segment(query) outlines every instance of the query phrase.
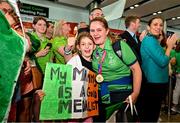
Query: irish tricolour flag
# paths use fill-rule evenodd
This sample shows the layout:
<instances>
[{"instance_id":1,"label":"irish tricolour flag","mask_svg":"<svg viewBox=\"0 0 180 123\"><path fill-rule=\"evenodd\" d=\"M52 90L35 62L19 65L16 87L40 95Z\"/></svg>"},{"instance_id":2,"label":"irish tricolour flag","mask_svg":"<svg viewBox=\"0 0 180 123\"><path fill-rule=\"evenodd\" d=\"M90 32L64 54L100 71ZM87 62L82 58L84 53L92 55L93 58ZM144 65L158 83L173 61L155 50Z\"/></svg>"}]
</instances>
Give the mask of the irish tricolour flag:
<instances>
[{"instance_id":1,"label":"irish tricolour flag","mask_svg":"<svg viewBox=\"0 0 180 123\"><path fill-rule=\"evenodd\" d=\"M66 65L48 63L46 67L43 89L46 95L43 100L41 105L41 109L40 118L42 120L73 119L86 118L86 117L98 115L98 86L95 81L95 79L96 75L91 71L81 65L79 66L72 60ZM77 63L81 63L80 61ZM76 60L78 59L73 59Z\"/></svg>"},{"instance_id":2,"label":"irish tricolour flag","mask_svg":"<svg viewBox=\"0 0 180 123\"><path fill-rule=\"evenodd\" d=\"M8 116L8 112L10 108L10 105L14 91L15 86L19 75L21 66L24 58L25 52L25 43L21 36L16 33L10 26L3 13L0 10L0 122L6 122Z\"/></svg>"}]
</instances>

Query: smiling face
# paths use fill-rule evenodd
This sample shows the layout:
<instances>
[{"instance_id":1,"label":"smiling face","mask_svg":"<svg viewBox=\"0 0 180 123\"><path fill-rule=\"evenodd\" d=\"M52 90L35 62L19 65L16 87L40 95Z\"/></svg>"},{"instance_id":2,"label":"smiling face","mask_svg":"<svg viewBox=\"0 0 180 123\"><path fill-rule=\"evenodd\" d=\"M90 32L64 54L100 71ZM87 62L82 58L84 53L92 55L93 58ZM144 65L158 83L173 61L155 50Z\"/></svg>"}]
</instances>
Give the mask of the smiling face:
<instances>
[{"instance_id":1,"label":"smiling face","mask_svg":"<svg viewBox=\"0 0 180 123\"><path fill-rule=\"evenodd\" d=\"M149 26L149 29L150 33L156 36L159 36L161 33L163 29L163 20L160 18L156 18L152 20Z\"/></svg>"},{"instance_id":2,"label":"smiling face","mask_svg":"<svg viewBox=\"0 0 180 123\"><path fill-rule=\"evenodd\" d=\"M91 19L89 20L92 20L97 17L103 17L104 16L102 10L100 9L94 9L96 10L92 11L89 18Z\"/></svg>"},{"instance_id":3,"label":"smiling face","mask_svg":"<svg viewBox=\"0 0 180 123\"><path fill-rule=\"evenodd\" d=\"M97 10L99 9L93 11L92 19L96 18L97 17L103 17L103 13L102 10Z\"/></svg>"},{"instance_id":4,"label":"smiling face","mask_svg":"<svg viewBox=\"0 0 180 123\"><path fill-rule=\"evenodd\" d=\"M10 26L14 25L16 22L12 15L8 12L5 14L5 16L8 21Z\"/></svg>"},{"instance_id":5,"label":"smiling face","mask_svg":"<svg viewBox=\"0 0 180 123\"><path fill-rule=\"evenodd\" d=\"M91 60L91 55L92 55L94 48L95 50L95 45L93 41L92 39L91 41L91 39L87 37L82 37L84 38L81 38L79 45L77 45L78 48L81 53L82 57L87 60L89 61L90 58Z\"/></svg>"},{"instance_id":6,"label":"smiling face","mask_svg":"<svg viewBox=\"0 0 180 123\"><path fill-rule=\"evenodd\" d=\"M0 2L0 10L2 10L4 12L5 16L8 21L10 25L11 26L12 26L19 22L19 18L16 13L14 9L9 2L5 1L1 1L3 2Z\"/></svg>"},{"instance_id":7,"label":"smiling face","mask_svg":"<svg viewBox=\"0 0 180 123\"><path fill-rule=\"evenodd\" d=\"M1 2L0 3L0 9L5 9L9 11L13 10L12 6L7 2L5 1Z\"/></svg>"},{"instance_id":8,"label":"smiling face","mask_svg":"<svg viewBox=\"0 0 180 123\"><path fill-rule=\"evenodd\" d=\"M103 23L99 21L93 21L92 23L91 21L90 28L90 33L94 40L95 44L100 46L101 47L102 45L102 49L104 45L106 40L107 34L108 36L109 29L106 29Z\"/></svg>"},{"instance_id":9,"label":"smiling face","mask_svg":"<svg viewBox=\"0 0 180 123\"><path fill-rule=\"evenodd\" d=\"M33 24L33 26L35 30L36 33L44 34L46 32L47 26L46 22L43 20L38 20L36 24Z\"/></svg>"}]
</instances>

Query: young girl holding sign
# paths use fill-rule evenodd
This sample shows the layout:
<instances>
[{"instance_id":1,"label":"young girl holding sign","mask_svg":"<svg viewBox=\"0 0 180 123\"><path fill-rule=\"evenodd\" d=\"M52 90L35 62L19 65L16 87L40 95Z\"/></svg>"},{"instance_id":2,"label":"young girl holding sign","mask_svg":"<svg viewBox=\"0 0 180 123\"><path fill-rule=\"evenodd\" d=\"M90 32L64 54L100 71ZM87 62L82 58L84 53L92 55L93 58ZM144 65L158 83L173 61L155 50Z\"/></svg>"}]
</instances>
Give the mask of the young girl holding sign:
<instances>
[{"instance_id":1,"label":"young girl holding sign","mask_svg":"<svg viewBox=\"0 0 180 123\"><path fill-rule=\"evenodd\" d=\"M70 61L74 61L74 59L80 59L80 60L82 64L82 66L86 67L87 68L92 71L93 71L92 67L91 56L93 52L94 48L95 50L95 45L93 39L90 34L86 32L81 32L83 33L80 33L77 39L76 46L77 51L77 55L76 55L70 59L68 63L66 64L73 63Z\"/></svg>"},{"instance_id":2,"label":"young girl holding sign","mask_svg":"<svg viewBox=\"0 0 180 123\"><path fill-rule=\"evenodd\" d=\"M90 34L86 32L81 32L83 33L80 33L77 39L76 46L78 52L75 56L71 58L67 64L73 65L74 66L80 69L82 69L82 67L85 67L90 70L93 71L92 67L91 56L93 52L94 48L95 50L95 45L93 39L90 35ZM87 117L89 118L81 119L76 119L78 120L74 119L67 122L69 123L72 122L85 122L83 123L89 122L93 122L92 117Z\"/></svg>"},{"instance_id":3,"label":"young girl holding sign","mask_svg":"<svg viewBox=\"0 0 180 123\"><path fill-rule=\"evenodd\" d=\"M96 83L95 82L95 77L94 79L92 78L96 76L94 72L92 72L92 67L91 56L95 47L95 45L92 38L89 33L85 32L82 32L78 37L76 44L76 46L78 53L71 58L68 62L67 64L72 65L73 68L77 68L79 70L83 72L81 76L85 71L85 79L82 80L82 79L78 77L81 75L76 76L75 77L72 82L71 85L73 88L75 85L75 89L72 89L71 94L72 95L71 98L73 99L78 98L78 100L80 100L84 102L93 103L98 101L97 96L93 97L94 96L88 96L86 89L87 89L86 87L90 88L87 90L91 90L95 91L98 90L98 86L93 87ZM83 103L78 103L78 105L74 104L76 105L72 106L77 108L76 111L79 110L86 110L84 111L76 112L76 115L74 112L71 117L75 119L60 120L63 122L62 123L80 122L84 122L84 123L88 122L92 123L93 122L92 117L93 116L97 114L98 114L97 110L91 109L91 107L84 107ZM87 75L91 75L93 77L87 80L86 77L90 77ZM94 107L98 109L97 105L95 103L96 107ZM98 95L98 92L96 92L96 95ZM91 89L91 85L93 85L93 86ZM82 89L84 89L84 90L82 93ZM87 86L87 82L88 80L88 85ZM90 81L92 82L89 83L89 80ZM80 94L81 96L78 95ZM81 79L79 80L77 79ZM42 97L41 99L43 99ZM73 109L72 111L74 111ZM87 113L86 111L87 109ZM90 110L92 111L89 111ZM75 115L77 116L74 116ZM85 117L87 118L84 118Z\"/></svg>"}]
</instances>

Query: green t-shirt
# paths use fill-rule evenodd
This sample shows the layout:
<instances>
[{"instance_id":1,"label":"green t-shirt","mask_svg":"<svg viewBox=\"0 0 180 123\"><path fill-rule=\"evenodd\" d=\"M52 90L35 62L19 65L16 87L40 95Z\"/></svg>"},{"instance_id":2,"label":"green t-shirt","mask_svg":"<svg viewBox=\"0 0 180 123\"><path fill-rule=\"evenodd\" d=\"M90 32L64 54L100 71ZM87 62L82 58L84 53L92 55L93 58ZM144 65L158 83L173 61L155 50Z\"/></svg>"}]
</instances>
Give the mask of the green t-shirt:
<instances>
[{"instance_id":1,"label":"green t-shirt","mask_svg":"<svg viewBox=\"0 0 180 123\"><path fill-rule=\"evenodd\" d=\"M121 49L123 62L120 60L120 59L115 53L112 47L112 44L109 38L107 38L105 44L104 49L102 49L98 46L96 48L93 54L93 62L92 60L93 65L93 69L98 73L98 61L101 61L102 55L104 50L106 51L106 54L104 62L102 64L102 74L104 78L104 81L110 81L119 79L123 77L130 76L131 72L129 67L127 66L133 64L137 60L136 57L131 49L126 43L127 42L121 41ZM127 65L124 64L124 61ZM97 55L98 53L98 57Z\"/></svg>"},{"instance_id":2,"label":"green t-shirt","mask_svg":"<svg viewBox=\"0 0 180 123\"><path fill-rule=\"evenodd\" d=\"M175 56L176 60L176 72L179 73L180 73L180 52L176 52Z\"/></svg>"},{"instance_id":3,"label":"green t-shirt","mask_svg":"<svg viewBox=\"0 0 180 123\"><path fill-rule=\"evenodd\" d=\"M53 47L53 52L55 56L55 61L56 63L65 64L65 61L64 56L63 56L59 53L58 52L58 48L63 46L67 45L67 38L66 38L62 36L58 37L58 36L53 39L52 49Z\"/></svg>"},{"instance_id":4,"label":"green t-shirt","mask_svg":"<svg viewBox=\"0 0 180 123\"><path fill-rule=\"evenodd\" d=\"M175 57L176 53L177 52L173 49L172 51L171 49L170 55L170 59L174 57ZM171 65L171 68L174 74L176 71L176 65Z\"/></svg>"},{"instance_id":5,"label":"green t-shirt","mask_svg":"<svg viewBox=\"0 0 180 123\"><path fill-rule=\"evenodd\" d=\"M50 48L50 50L47 55L46 55L42 57L38 57L37 60L38 63L44 75L45 71L46 63L48 62L52 62L53 56L52 50ZM43 49L45 49L46 45L50 42L49 41L46 37L45 39L45 35L43 40L42 41L34 31L32 34L36 39L38 39L40 42L40 46L37 52Z\"/></svg>"},{"instance_id":6,"label":"green t-shirt","mask_svg":"<svg viewBox=\"0 0 180 123\"><path fill-rule=\"evenodd\" d=\"M176 52L173 48L173 50L171 50L170 54L170 58L176 57L175 56Z\"/></svg>"}]
</instances>

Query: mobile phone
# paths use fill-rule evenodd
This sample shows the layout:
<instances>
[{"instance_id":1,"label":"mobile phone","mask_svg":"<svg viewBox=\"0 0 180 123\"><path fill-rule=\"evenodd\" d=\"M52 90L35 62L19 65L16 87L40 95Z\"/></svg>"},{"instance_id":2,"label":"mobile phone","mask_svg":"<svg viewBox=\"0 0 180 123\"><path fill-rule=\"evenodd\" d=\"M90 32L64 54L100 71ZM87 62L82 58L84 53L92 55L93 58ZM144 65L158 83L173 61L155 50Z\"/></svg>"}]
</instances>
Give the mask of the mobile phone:
<instances>
[{"instance_id":1,"label":"mobile phone","mask_svg":"<svg viewBox=\"0 0 180 123\"><path fill-rule=\"evenodd\" d=\"M50 50L52 46L52 44L51 43L47 43L47 44L44 49L47 47L49 47Z\"/></svg>"},{"instance_id":2,"label":"mobile phone","mask_svg":"<svg viewBox=\"0 0 180 123\"><path fill-rule=\"evenodd\" d=\"M167 31L167 35L166 33L167 37L174 35L173 34L175 33L171 31Z\"/></svg>"}]
</instances>

